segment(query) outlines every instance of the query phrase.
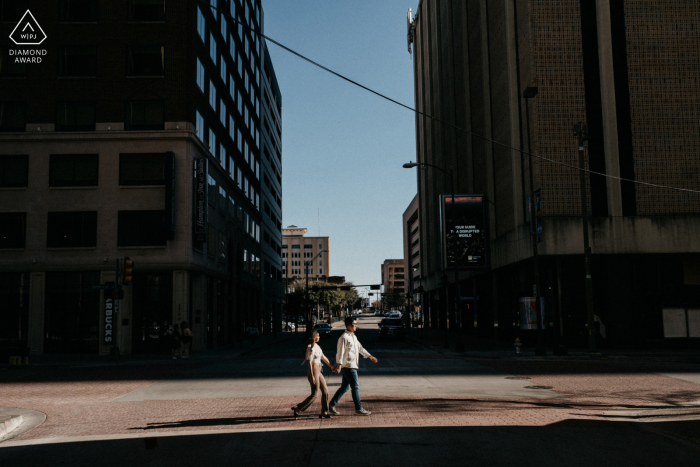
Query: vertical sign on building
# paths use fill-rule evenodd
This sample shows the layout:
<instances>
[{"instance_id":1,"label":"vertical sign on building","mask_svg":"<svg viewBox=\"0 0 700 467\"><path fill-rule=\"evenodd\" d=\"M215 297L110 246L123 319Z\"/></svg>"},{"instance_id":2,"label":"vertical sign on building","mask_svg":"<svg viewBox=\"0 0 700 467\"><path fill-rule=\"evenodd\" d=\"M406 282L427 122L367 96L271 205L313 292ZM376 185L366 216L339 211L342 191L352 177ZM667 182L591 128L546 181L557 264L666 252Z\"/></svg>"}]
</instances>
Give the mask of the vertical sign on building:
<instances>
[{"instance_id":1,"label":"vertical sign on building","mask_svg":"<svg viewBox=\"0 0 700 467\"><path fill-rule=\"evenodd\" d=\"M105 313L104 336L104 343L109 344L113 343L114 333L113 319L114 317L114 294L112 290L106 290L104 294L105 298Z\"/></svg>"},{"instance_id":2,"label":"vertical sign on building","mask_svg":"<svg viewBox=\"0 0 700 467\"><path fill-rule=\"evenodd\" d=\"M207 198L207 162L206 158L195 158L195 199L194 206L195 210L194 229L194 236L196 241L200 243L205 243L207 234L207 211L208 207Z\"/></svg>"},{"instance_id":3,"label":"vertical sign on building","mask_svg":"<svg viewBox=\"0 0 700 467\"><path fill-rule=\"evenodd\" d=\"M175 195L176 191L175 182L175 160L174 153L169 151L165 155L165 225L166 237L170 240L174 240L175 224Z\"/></svg>"},{"instance_id":4,"label":"vertical sign on building","mask_svg":"<svg viewBox=\"0 0 700 467\"><path fill-rule=\"evenodd\" d=\"M445 269L473 269L486 267L486 254L487 246L485 205L485 197L480 194L470 194L468 195L455 195L453 203L451 195L441 195L441 216L443 263Z\"/></svg>"}]
</instances>

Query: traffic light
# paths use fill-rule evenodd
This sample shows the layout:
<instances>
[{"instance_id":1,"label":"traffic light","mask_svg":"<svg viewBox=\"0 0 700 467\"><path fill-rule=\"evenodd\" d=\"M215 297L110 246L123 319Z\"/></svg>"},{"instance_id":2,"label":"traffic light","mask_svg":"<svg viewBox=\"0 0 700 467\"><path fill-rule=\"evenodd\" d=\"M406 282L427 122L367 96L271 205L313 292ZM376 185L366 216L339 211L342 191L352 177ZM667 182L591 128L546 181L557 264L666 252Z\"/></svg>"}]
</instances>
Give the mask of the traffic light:
<instances>
[{"instance_id":1,"label":"traffic light","mask_svg":"<svg viewBox=\"0 0 700 467\"><path fill-rule=\"evenodd\" d=\"M122 284L127 285L131 283L132 279L133 272L134 262L129 259L129 257L124 257L124 266L123 271Z\"/></svg>"}]
</instances>

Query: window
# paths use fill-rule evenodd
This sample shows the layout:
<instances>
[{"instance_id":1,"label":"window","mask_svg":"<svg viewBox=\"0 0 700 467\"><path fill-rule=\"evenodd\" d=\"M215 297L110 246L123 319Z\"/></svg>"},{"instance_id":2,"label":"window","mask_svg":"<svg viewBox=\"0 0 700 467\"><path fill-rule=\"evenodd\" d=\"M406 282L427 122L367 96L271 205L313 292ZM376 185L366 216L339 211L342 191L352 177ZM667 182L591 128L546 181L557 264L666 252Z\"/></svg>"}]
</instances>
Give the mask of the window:
<instances>
[{"instance_id":1,"label":"window","mask_svg":"<svg viewBox=\"0 0 700 467\"><path fill-rule=\"evenodd\" d=\"M126 103L125 130L130 131L164 130L164 105L163 101L131 101Z\"/></svg>"},{"instance_id":2,"label":"window","mask_svg":"<svg viewBox=\"0 0 700 467\"><path fill-rule=\"evenodd\" d=\"M243 152L243 143L242 134L239 128L237 131L237 148L240 154L241 153Z\"/></svg>"},{"instance_id":3,"label":"window","mask_svg":"<svg viewBox=\"0 0 700 467\"><path fill-rule=\"evenodd\" d=\"M236 0L229 0L230 4L230 13L231 17L235 18L235 4Z\"/></svg>"},{"instance_id":4,"label":"window","mask_svg":"<svg viewBox=\"0 0 700 467\"><path fill-rule=\"evenodd\" d=\"M145 46L131 46L127 47L127 76L134 77L160 77L164 76L164 47L156 45L147 45Z\"/></svg>"},{"instance_id":5,"label":"window","mask_svg":"<svg viewBox=\"0 0 700 467\"><path fill-rule=\"evenodd\" d=\"M15 58L9 55L9 49L0 49L0 77L22 77L26 76L26 63L15 63Z\"/></svg>"},{"instance_id":6,"label":"window","mask_svg":"<svg viewBox=\"0 0 700 467\"><path fill-rule=\"evenodd\" d=\"M129 0L128 21L148 22L165 22L165 0Z\"/></svg>"},{"instance_id":7,"label":"window","mask_svg":"<svg viewBox=\"0 0 700 467\"><path fill-rule=\"evenodd\" d=\"M25 102L0 102L0 132L26 132L25 111Z\"/></svg>"},{"instance_id":8,"label":"window","mask_svg":"<svg viewBox=\"0 0 700 467\"><path fill-rule=\"evenodd\" d=\"M56 131L95 131L95 105L91 102L59 102L57 105Z\"/></svg>"},{"instance_id":9,"label":"window","mask_svg":"<svg viewBox=\"0 0 700 467\"><path fill-rule=\"evenodd\" d=\"M229 157L229 163L228 172L231 179L232 180L234 180L235 176L235 174L234 159L231 157Z\"/></svg>"},{"instance_id":10,"label":"window","mask_svg":"<svg viewBox=\"0 0 700 467\"><path fill-rule=\"evenodd\" d=\"M237 54L237 59L238 71L239 77L243 78L243 62L242 62L240 54Z\"/></svg>"},{"instance_id":11,"label":"window","mask_svg":"<svg viewBox=\"0 0 700 467\"><path fill-rule=\"evenodd\" d=\"M219 158L221 166L224 168L226 167L226 151L224 145L220 143L219 148Z\"/></svg>"},{"instance_id":12,"label":"window","mask_svg":"<svg viewBox=\"0 0 700 467\"><path fill-rule=\"evenodd\" d=\"M216 110L216 88L212 80L209 80L209 102L211 107L215 112Z\"/></svg>"},{"instance_id":13,"label":"window","mask_svg":"<svg viewBox=\"0 0 700 467\"><path fill-rule=\"evenodd\" d=\"M217 0L210 0L211 10L216 20L218 12L217 8L218 6L217 4Z\"/></svg>"},{"instance_id":14,"label":"window","mask_svg":"<svg viewBox=\"0 0 700 467\"><path fill-rule=\"evenodd\" d=\"M197 31L203 43L205 43L206 39L205 32L205 20L203 15L198 5L197 10Z\"/></svg>"},{"instance_id":15,"label":"window","mask_svg":"<svg viewBox=\"0 0 700 467\"><path fill-rule=\"evenodd\" d=\"M223 15L221 17L221 33L224 40L225 42L227 38L227 21Z\"/></svg>"},{"instance_id":16,"label":"window","mask_svg":"<svg viewBox=\"0 0 700 467\"><path fill-rule=\"evenodd\" d=\"M164 222L165 218L165 211L161 210L153 210L149 211L118 211L118 246L162 246L166 245L166 239Z\"/></svg>"},{"instance_id":17,"label":"window","mask_svg":"<svg viewBox=\"0 0 700 467\"><path fill-rule=\"evenodd\" d=\"M321 275L324 273L321 271L323 271L322 268L320 268L318 274Z\"/></svg>"},{"instance_id":18,"label":"window","mask_svg":"<svg viewBox=\"0 0 700 467\"><path fill-rule=\"evenodd\" d=\"M52 154L50 157L49 186L54 187L85 186L98 186L98 166L99 158L97 154Z\"/></svg>"},{"instance_id":19,"label":"window","mask_svg":"<svg viewBox=\"0 0 700 467\"><path fill-rule=\"evenodd\" d=\"M204 93L205 89L204 90L205 84L205 71L204 67L199 58L197 58L197 84L201 91Z\"/></svg>"},{"instance_id":20,"label":"window","mask_svg":"<svg viewBox=\"0 0 700 467\"><path fill-rule=\"evenodd\" d=\"M65 46L60 48L58 59L58 77L96 77L97 58L95 46Z\"/></svg>"},{"instance_id":21,"label":"window","mask_svg":"<svg viewBox=\"0 0 700 467\"><path fill-rule=\"evenodd\" d=\"M212 154L212 155L216 156L216 135L214 131L210 127L209 132L209 142L208 140L209 145L209 149Z\"/></svg>"},{"instance_id":22,"label":"window","mask_svg":"<svg viewBox=\"0 0 700 467\"><path fill-rule=\"evenodd\" d=\"M246 161L246 163L250 164L250 154L247 141L244 141L244 157Z\"/></svg>"},{"instance_id":23,"label":"window","mask_svg":"<svg viewBox=\"0 0 700 467\"><path fill-rule=\"evenodd\" d=\"M159 185L165 185L165 153L124 153L120 154L119 165L119 182L120 186Z\"/></svg>"},{"instance_id":24,"label":"window","mask_svg":"<svg viewBox=\"0 0 700 467\"><path fill-rule=\"evenodd\" d=\"M229 75L229 93L232 100L235 100L235 85L234 80L232 75Z\"/></svg>"},{"instance_id":25,"label":"window","mask_svg":"<svg viewBox=\"0 0 700 467\"><path fill-rule=\"evenodd\" d=\"M226 120L227 115L227 111L226 106L223 100L224 99L220 99L219 106L219 112L220 120L225 129L226 128L227 118Z\"/></svg>"},{"instance_id":26,"label":"window","mask_svg":"<svg viewBox=\"0 0 700 467\"><path fill-rule=\"evenodd\" d=\"M245 122L247 127L249 127L249 116L248 107L246 104L244 107L244 122Z\"/></svg>"},{"instance_id":27,"label":"window","mask_svg":"<svg viewBox=\"0 0 700 467\"><path fill-rule=\"evenodd\" d=\"M210 33L209 42L210 40L210 56L215 66L216 66L217 62L217 46L215 38L214 39L213 33Z\"/></svg>"},{"instance_id":28,"label":"window","mask_svg":"<svg viewBox=\"0 0 700 467\"><path fill-rule=\"evenodd\" d=\"M28 187L28 155L0 155L0 188L19 187Z\"/></svg>"},{"instance_id":29,"label":"window","mask_svg":"<svg viewBox=\"0 0 700 467\"><path fill-rule=\"evenodd\" d=\"M235 42L233 37L232 34L229 38L229 40L230 54L232 59L235 59L236 55ZM234 2L232 1L231 3L233 4Z\"/></svg>"},{"instance_id":30,"label":"window","mask_svg":"<svg viewBox=\"0 0 700 467\"><path fill-rule=\"evenodd\" d=\"M292 249L300 249L300 245L292 245Z\"/></svg>"},{"instance_id":31,"label":"window","mask_svg":"<svg viewBox=\"0 0 700 467\"><path fill-rule=\"evenodd\" d=\"M195 132L199 139L203 142L204 128L204 121L199 111L196 111Z\"/></svg>"},{"instance_id":32,"label":"window","mask_svg":"<svg viewBox=\"0 0 700 467\"><path fill-rule=\"evenodd\" d=\"M322 249L324 247L322 246L324 245L320 244L318 245L319 249Z\"/></svg>"},{"instance_id":33,"label":"window","mask_svg":"<svg viewBox=\"0 0 700 467\"><path fill-rule=\"evenodd\" d=\"M243 27L241 23L239 21L238 26L238 36L241 41L243 37Z\"/></svg>"},{"instance_id":34,"label":"window","mask_svg":"<svg viewBox=\"0 0 700 467\"><path fill-rule=\"evenodd\" d=\"M243 115L243 102L242 97L240 91L238 91L237 94L238 99L237 100L237 107L239 115Z\"/></svg>"},{"instance_id":35,"label":"window","mask_svg":"<svg viewBox=\"0 0 700 467\"><path fill-rule=\"evenodd\" d=\"M249 84L249 76L247 72L247 70L244 74L244 88L250 95Z\"/></svg>"},{"instance_id":36,"label":"window","mask_svg":"<svg viewBox=\"0 0 700 467\"><path fill-rule=\"evenodd\" d=\"M220 74L225 87L226 83L228 82L226 81L227 77L227 67L226 62L223 57L220 56Z\"/></svg>"},{"instance_id":37,"label":"window","mask_svg":"<svg viewBox=\"0 0 700 467\"><path fill-rule=\"evenodd\" d=\"M0 249L19 248L25 248L26 238L26 213L22 212L15 212L11 213L0 213Z\"/></svg>"},{"instance_id":38,"label":"window","mask_svg":"<svg viewBox=\"0 0 700 467\"><path fill-rule=\"evenodd\" d=\"M232 116L229 115L229 135L232 141L235 141L235 122Z\"/></svg>"},{"instance_id":39,"label":"window","mask_svg":"<svg viewBox=\"0 0 700 467\"><path fill-rule=\"evenodd\" d=\"M245 19L247 24L250 24L249 7L247 1L248 0L243 0L245 9Z\"/></svg>"},{"instance_id":40,"label":"window","mask_svg":"<svg viewBox=\"0 0 700 467\"><path fill-rule=\"evenodd\" d=\"M242 172L240 168L240 166L237 170L237 176L236 181L239 188L243 187L242 186Z\"/></svg>"},{"instance_id":41,"label":"window","mask_svg":"<svg viewBox=\"0 0 700 467\"><path fill-rule=\"evenodd\" d=\"M88 211L86 212L48 212L47 237L47 248L63 248L96 247L97 219L97 211Z\"/></svg>"},{"instance_id":42,"label":"window","mask_svg":"<svg viewBox=\"0 0 700 467\"><path fill-rule=\"evenodd\" d=\"M70 22L74 23L87 22L97 22L97 0L61 0L59 4L59 22ZM19 21L20 17L16 19Z\"/></svg>"},{"instance_id":43,"label":"window","mask_svg":"<svg viewBox=\"0 0 700 467\"><path fill-rule=\"evenodd\" d=\"M311 249L314 247L310 244L305 244L304 247L304 249Z\"/></svg>"}]
</instances>

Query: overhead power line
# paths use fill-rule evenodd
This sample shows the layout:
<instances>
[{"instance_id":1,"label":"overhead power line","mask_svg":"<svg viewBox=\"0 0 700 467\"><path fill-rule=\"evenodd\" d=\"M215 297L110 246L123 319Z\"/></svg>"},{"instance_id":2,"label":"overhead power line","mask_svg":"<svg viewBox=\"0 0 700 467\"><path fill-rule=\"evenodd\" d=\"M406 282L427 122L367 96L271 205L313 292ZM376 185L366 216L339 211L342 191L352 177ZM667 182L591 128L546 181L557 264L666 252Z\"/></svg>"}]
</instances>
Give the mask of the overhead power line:
<instances>
[{"instance_id":1,"label":"overhead power line","mask_svg":"<svg viewBox=\"0 0 700 467\"><path fill-rule=\"evenodd\" d=\"M498 146L554 164L595 175L651 187L668 189L678 191L700 194L700 190L695 190L686 188L682 188L650 183L611 175L583 168L535 154L494 140L461 127L454 125L441 119L430 115L400 102L357 82L318 63L260 32L247 24L234 18L227 12L211 5L207 2L203 0L197 0L197 2L213 10L218 10L221 14L229 19L234 23L239 24L248 29L258 36L272 43L307 62L337 77L408 110L436 122Z\"/></svg>"}]
</instances>

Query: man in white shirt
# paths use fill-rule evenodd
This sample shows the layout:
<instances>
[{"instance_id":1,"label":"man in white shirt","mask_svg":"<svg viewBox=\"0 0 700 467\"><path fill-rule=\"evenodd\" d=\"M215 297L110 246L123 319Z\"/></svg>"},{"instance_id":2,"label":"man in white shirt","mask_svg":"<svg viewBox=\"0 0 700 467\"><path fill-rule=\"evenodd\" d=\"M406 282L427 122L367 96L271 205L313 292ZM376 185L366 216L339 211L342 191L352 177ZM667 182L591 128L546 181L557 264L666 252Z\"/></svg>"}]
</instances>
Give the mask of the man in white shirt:
<instances>
[{"instance_id":1,"label":"man in white shirt","mask_svg":"<svg viewBox=\"0 0 700 467\"><path fill-rule=\"evenodd\" d=\"M359 392L359 385L357 373L360 353L364 358L369 358L372 362L377 363L377 359L369 354L362 346L359 342L354 332L357 326L357 320L350 316L345 319L346 331L339 339L337 345L336 363L337 367L335 372L342 374L342 382L340 387L330 402L329 407L330 413L338 415L339 413L335 408L336 405L349 388L352 390L352 396L355 407L355 415L370 415L371 412L364 409L361 404Z\"/></svg>"}]
</instances>

